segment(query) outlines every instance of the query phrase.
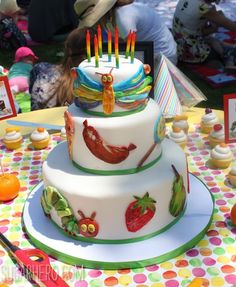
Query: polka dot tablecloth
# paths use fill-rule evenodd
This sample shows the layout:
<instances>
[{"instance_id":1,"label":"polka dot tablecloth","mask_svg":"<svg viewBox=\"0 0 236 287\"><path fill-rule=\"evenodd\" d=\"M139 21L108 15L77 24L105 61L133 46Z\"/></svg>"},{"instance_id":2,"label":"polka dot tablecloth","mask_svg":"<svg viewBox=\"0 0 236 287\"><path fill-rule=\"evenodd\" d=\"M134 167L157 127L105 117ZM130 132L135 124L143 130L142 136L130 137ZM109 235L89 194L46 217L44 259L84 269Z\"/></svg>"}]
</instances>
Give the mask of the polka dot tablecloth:
<instances>
[{"instance_id":1,"label":"polka dot tablecloth","mask_svg":"<svg viewBox=\"0 0 236 287\"><path fill-rule=\"evenodd\" d=\"M194 132L189 133L188 142L185 151L188 156L189 168L190 172L199 177L208 187L215 200L215 206L212 224L203 239L194 247L178 257L160 264L137 269L111 270L100 270L84 269L79 266L73 266L62 263L50 257L51 265L70 286L81 287L120 286L153 287L170 287L187 286L196 277L202 278L204 286L219 287L223 286L230 287L236 285L236 226L233 226L230 220L230 210L236 201L236 189L231 186L226 177L229 170L210 169L207 164L210 153L208 141L206 136L198 132L198 126L194 124ZM5 172L16 173L21 183L21 188L18 197L8 203L0 203L0 231L14 244L23 249L33 247L27 237L22 228L21 218L25 200L32 189L42 180L41 167L51 149L61 141L60 135L53 135L50 145L47 149L37 151L30 148L28 138L24 139L22 147L16 151L10 151L6 149L2 141L0 139L0 156ZM4 248L0 245L0 282L9 286L34 286L33 282L24 277L13 262ZM236 144L229 144L235 159L236 157Z\"/></svg>"}]
</instances>

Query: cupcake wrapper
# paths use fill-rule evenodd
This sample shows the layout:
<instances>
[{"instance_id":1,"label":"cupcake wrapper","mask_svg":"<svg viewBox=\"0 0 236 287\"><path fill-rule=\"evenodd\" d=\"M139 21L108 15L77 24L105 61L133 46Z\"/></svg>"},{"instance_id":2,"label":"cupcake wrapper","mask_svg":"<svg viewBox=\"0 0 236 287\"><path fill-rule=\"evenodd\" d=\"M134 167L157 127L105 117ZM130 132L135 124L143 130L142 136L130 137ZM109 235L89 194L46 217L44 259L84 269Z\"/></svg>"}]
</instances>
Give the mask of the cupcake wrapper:
<instances>
[{"instance_id":1,"label":"cupcake wrapper","mask_svg":"<svg viewBox=\"0 0 236 287\"><path fill-rule=\"evenodd\" d=\"M211 159L211 163L216 167L219 168L224 169L228 168L231 163L231 160L223 160L215 159Z\"/></svg>"},{"instance_id":2,"label":"cupcake wrapper","mask_svg":"<svg viewBox=\"0 0 236 287\"><path fill-rule=\"evenodd\" d=\"M204 133L208 134L212 131L213 127L214 126L210 126L204 125L202 122L201 124L201 131Z\"/></svg>"},{"instance_id":3,"label":"cupcake wrapper","mask_svg":"<svg viewBox=\"0 0 236 287\"><path fill-rule=\"evenodd\" d=\"M35 149L43 149L47 147L49 143L50 139L44 139L46 140L38 141L32 141L32 144Z\"/></svg>"},{"instance_id":4,"label":"cupcake wrapper","mask_svg":"<svg viewBox=\"0 0 236 287\"><path fill-rule=\"evenodd\" d=\"M22 143L22 138L18 140L13 142L14 141L4 141L4 143L7 149L11 150L15 150L19 148L20 148L20 147Z\"/></svg>"}]
</instances>

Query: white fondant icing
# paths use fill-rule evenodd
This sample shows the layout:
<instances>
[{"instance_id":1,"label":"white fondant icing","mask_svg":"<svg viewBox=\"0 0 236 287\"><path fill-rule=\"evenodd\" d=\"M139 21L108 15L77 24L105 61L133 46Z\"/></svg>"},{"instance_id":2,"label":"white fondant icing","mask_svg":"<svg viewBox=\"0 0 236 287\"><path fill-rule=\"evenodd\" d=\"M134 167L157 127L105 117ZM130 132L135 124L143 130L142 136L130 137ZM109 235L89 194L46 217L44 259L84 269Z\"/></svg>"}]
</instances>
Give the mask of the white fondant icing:
<instances>
[{"instance_id":1,"label":"white fondant icing","mask_svg":"<svg viewBox=\"0 0 236 287\"><path fill-rule=\"evenodd\" d=\"M45 186L52 186L58 189L61 193L68 201L76 217L80 218L77 211L81 209L86 216L91 216L92 212L96 211L96 220L99 225L99 232L96 238L113 240L137 238L157 231L169 224L176 218L169 213L169 206L172 193L172 186L175 175L171 166L173 164L181 176L183 175L184 184L187 191L187 171L185 154L179 146L166 138L163 143L164 148L162 156L159 162L150 168L139 173L128 175L115 175L111 176L95 175L85 173L73 166L68 156L66 142L61 143L52 150L43 165L43 177ZM135 200L134 196L142 197L147 192L156 202L156 211L154 217L141 229L134 233L127 230L125 222L125 212L129 204ZM55 214L51 214L53 220L57 222Z\"/></svg>"},{"instance_id":2,"label":"white fondant icing","mask_svg":"<svg viewBox=\"0 0 236 287\"><path fill-rule=\"evenodd\" d=\"M37 129L33 131L30 137L31 140L35 141L39 141L44 140L49 138L49 134L47 130L44 130L40 132Z\"/></svg>"},{"instance_id":3,"label":"white fondant icing","mask_svg":"<svg viewBox=\"0 0 236 287\"><path fill-rule=\"evenodd\" d=\"M223 147L219 145L218 145L213 149L212 149L211 153L211 157L215 159L226 160L231 160L232 158L232 153L229 147L228 146L224 147Z\"/></svg>"},{"instance_id":4,"label":"white fondant icing","mask_svg":"<svg viewBox=\"0 0 236 287\"><path fill-rule=\"evenodd\" d=\"M169 139L170 139L175 142L178 143L185 142L187 139L187 137L184 131L182 130L181 130L178 132L171 131L169 135Z\"/></svg>"},{"instance_id":5,"label":"white fondant icing","mask_svg":"<svg viewBox=\"0 0 236 287\"><path fill-rule=\"evenodd\" d=\"M146 108L141 112L125 116L119 117L106 118L102 117L89 115L84 112L73 104L67 109L73 118L75 129L73 140L73 145L72 160L79 165L85 168L99 170L109 171L131 169L137 168L138 164L150 148L154 143L154 136L155 124L161 112L157 104L154 100L150 99ZM130 144L134 144L136 148L130 151L128 157L123 161L119 163L113 164L108 163L96 157L87 147L83 137L84 123L85 120L87 120L88 125L93 127L107 144L107 145L122 146L128 147ZM144 164L148 164L157 158L161 153L161 146L158 144L147 159Z\"/></svg>"},{"instance_id":6,"label":"white fondant icing","mask_svg":"<svg viewBox=\"0 0 236 287\"><path fill-rule=\"evenodd\" d=\"M213 112L205 114L204 114L201 119L202 122L207 125L213 125L217 123L218 123L218 119L215 113Z\"/></svg>"},{"instance_id":7,"label":"white fondant icing","mask_svg":"<svg viewBox=\"0 0 236 287\"><path fill-rule=\"evenodd\" d=\"M115 55L112 55L111 60L111 62L108 61L108 55L103 55L103 57L99 59L99 67L95 67L95 57L91 57L91 62L88 62L88 60L84 60L84 61L80 63L79 68L86 70L86 75L87 75L92 79L99 83L101 83L101 74L109 73L112 69L111 73L114 79L113 84L119 83L128 79L133 75L139 70L140 66L143 66L143 63L139 60L135 58L133 63L131 63L130 56L127 60L124 55L119 55L119 68L116 68L116 60L114 56Z\"/></svg>"},{"instance_id":8,"label":"white fondant icing","mask_svg":"<svg viewBox=\"0 0 236 287\"><path fill-rule=\"evenodd\" d=\"M189 126L187 120L181 120L177 121L174 121L173 123L173 127L178 127L184 130L190 129L189 128Z\"/></svg>"},{"instance_id":9,"label":"white fondant icing","mask_svg":"<svg viewBox=\"0 0 236 287\"><path fill-rule=\"evenodd\" d=\"M21 133L14 130L10 132L7 132L4 137L4 140L9 141L14 141L22 138Z\"/></svg>"},{"instance_id":10,"label":"white fondant icing","mask_svg":"<svg viewBox=\"0 0 236 287\"><path fill-rule=\"evenodd\" d=\"M217 131L216 131L213 129L210 134L210 137L221 140L224 140L225 136L224 128L222 126L222 129L221 129Z\"/></svg>"}]
</instances>

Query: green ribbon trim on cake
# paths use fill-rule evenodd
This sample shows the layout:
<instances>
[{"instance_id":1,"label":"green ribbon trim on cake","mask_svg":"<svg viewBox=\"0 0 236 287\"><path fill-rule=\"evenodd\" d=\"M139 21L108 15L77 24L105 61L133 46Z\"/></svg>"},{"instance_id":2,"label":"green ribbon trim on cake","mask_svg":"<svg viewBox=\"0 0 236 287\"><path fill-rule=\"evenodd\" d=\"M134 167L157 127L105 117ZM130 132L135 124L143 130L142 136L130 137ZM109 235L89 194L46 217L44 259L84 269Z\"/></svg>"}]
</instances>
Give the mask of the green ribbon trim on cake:
<instances>
[{"instance_id":1,"label":"green ribbon trim on cake","mask_svg":"<svg viewBox=\"0 0 236 287\"><path fill-rule=\"evenodd\" d=\"M98 170L86 168L78 164L72 160L73 165L77 168L87 173L102 175L121 175L138 173L139 172L145 170L149 168L155 164L159 161L162 155L162 151L159 156L154 160L147 164L140 167L128 169L120 170Z\"/></svg>"},{"instance_id":2,"label":"green ribbon trim on cake","mask_svg":"<svg viewBox=\"0 0 236 287\"><path fill-rule=\"evenodd\" d=\"M146 105L145 103L143 106L142 104L142 106L132 110L119 112L114 112L111 114L108 115L104 114L101 110L101 112L89 110L90 109L84 109L83 107L83 112L84 112L90 115L104 117L117 117L130 115L140 112L145 109Z\"/></svg>"},{"instance_id":3,"label":"green ribbon trim on cake","mask_svg":"<svg viewBox=\"0 0 236 287\"><path fill-rule=\"evenodd\" d=\"M79 258L74 257L57 251L43 244L29 233L26 225L25 228L26 232L33 243L39 248L48 254L52 255L59 260L67 264L74 265L86 266L86 268L114 270L116 269L133 268L137 268L144 267L149 265L158 264L167 261L180 255L194 246L203 238L206 232L209 228L211 224L214 211L213 207L211 216L208 223L204 229L196 236L189 241L178 248L170 252L164 254L157 257L150 258L145 260L134 261L124 262L109 262L91 261ZM214 199L211 193L210 193L213 203Z\"/></svg>"},{"instance_id":4,"label":"green ribbon trim on cake","mask_svg":"<svg viewBox=\"0 0 236 287\"><path fill-rule=\"evenodd\" d=\"M83 242L89 243L106 244L125 244L132 243L136 242L143 241L156 236L159 235L167 230L177 223L182 217L184 214L186 209L186 205L185 207L181 214L171 222L167 225L159 230L144 236L139 237L135 238L123 239L116 240L106 239L102 239L90 238L77 235L79 236L77 236L72 234L68 235L68 234L63 228L58 225L52 220L50 219L55 227L66 236L68 237L68 236L76 240Z\"/></svg>"}]
</instances>

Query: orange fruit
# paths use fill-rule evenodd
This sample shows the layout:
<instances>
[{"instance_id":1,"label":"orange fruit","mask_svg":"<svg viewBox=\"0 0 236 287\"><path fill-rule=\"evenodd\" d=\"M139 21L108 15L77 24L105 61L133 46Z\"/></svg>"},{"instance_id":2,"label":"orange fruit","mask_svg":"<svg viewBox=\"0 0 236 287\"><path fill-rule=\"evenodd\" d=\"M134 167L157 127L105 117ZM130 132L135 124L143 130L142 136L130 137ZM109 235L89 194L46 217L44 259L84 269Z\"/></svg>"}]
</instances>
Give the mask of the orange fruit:
<instances>
[{"instance_id":1,"label":"orange fruit","mask_svg":"<svg viewBox=\"0 0 236 287\"><path fill-rule=\"evenodd\" d=\"M13 174L6 173L4 174L0 174L0 201L8 201L16 197L17 196L20 189L20 183L17 177Z\"/></svg>"},{"instance_id":2,"label":"orange fruit","mask_svg":"<svg viewBox=\"0 0 236 287\"><path fill-rule=\"evenodd\" d=\"M236 203L235 203L232 208L230 214L231 220L234 226L235 225L236 227Z\"/></svg>"}]
</instances>

